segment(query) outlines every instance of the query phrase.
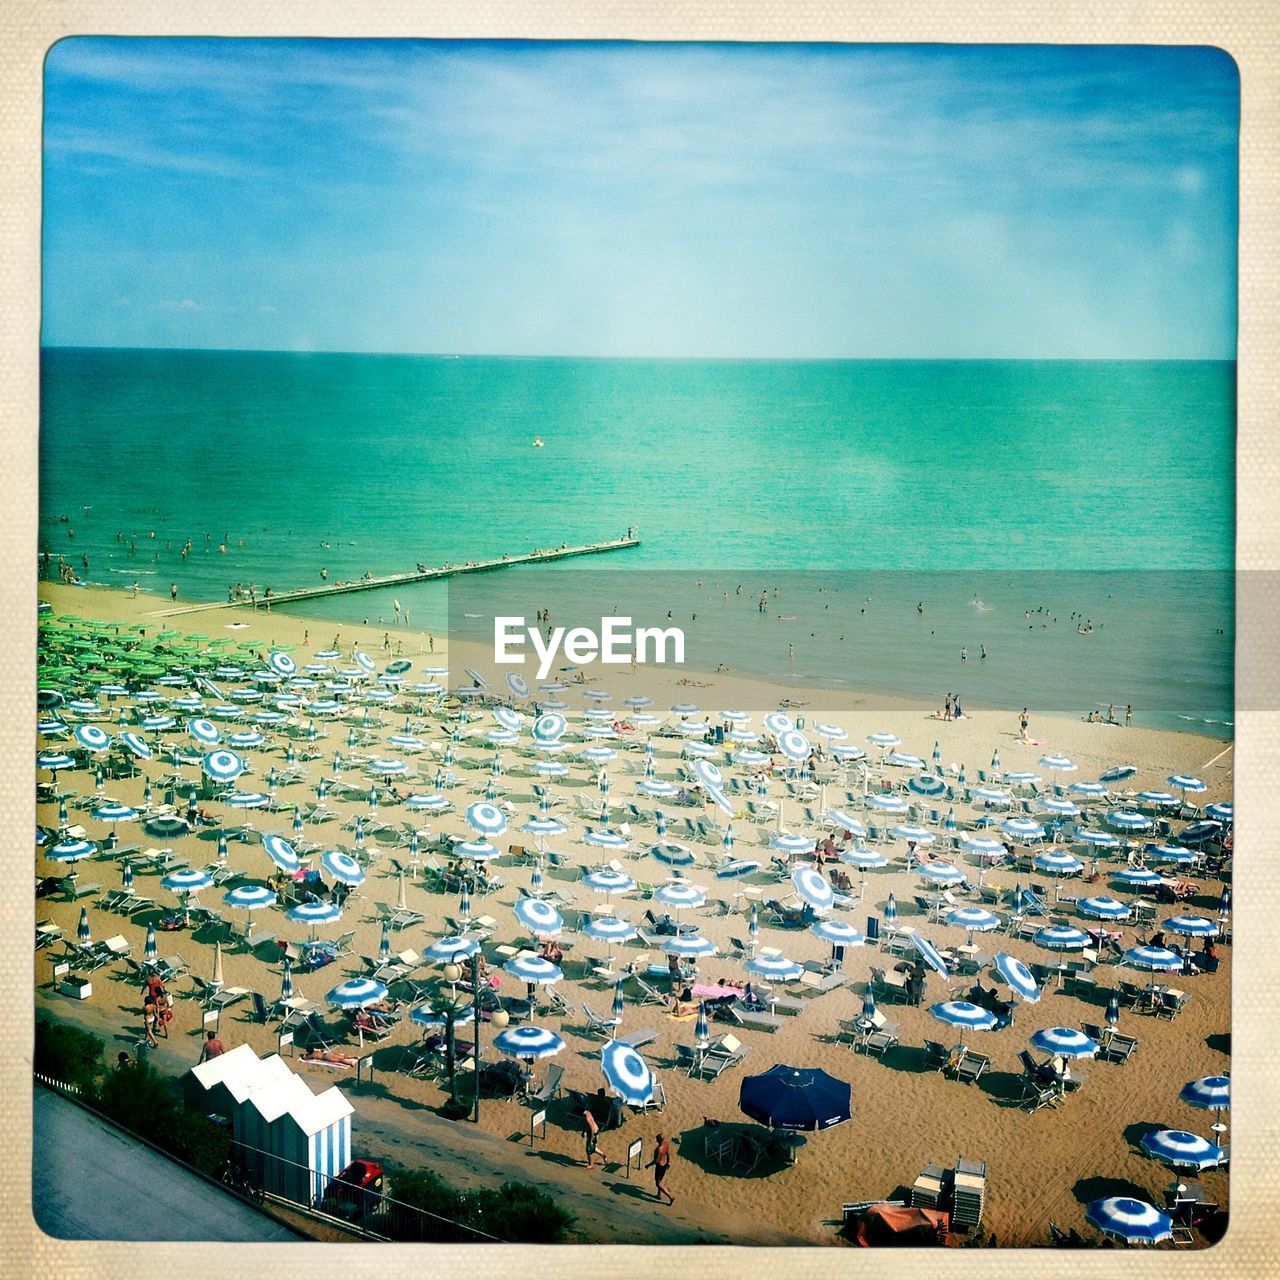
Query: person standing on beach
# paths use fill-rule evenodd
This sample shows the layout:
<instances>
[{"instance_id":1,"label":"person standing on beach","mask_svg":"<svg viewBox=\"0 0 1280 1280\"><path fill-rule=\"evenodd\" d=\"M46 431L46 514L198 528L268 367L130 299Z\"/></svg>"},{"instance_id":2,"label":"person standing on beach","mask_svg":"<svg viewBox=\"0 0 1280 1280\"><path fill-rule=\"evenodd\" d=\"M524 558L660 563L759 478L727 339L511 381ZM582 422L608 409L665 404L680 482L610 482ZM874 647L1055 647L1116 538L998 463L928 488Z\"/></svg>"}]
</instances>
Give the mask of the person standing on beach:
<instances>
[{"instance_id":1,"label":"person standing on beach","mask_svg":"<svg viewBox=\"0 0 1280 1280\"><path fill-rule=\"evenodd\" d=\"M1125 717L1125 727L1131 727L1132 723L1133 708L1131 704L1126 706Z\"/></svg>"},{"instance_id":2,"label":"person standing on beach","mask_svg":"<svg viewBox=\"0 0 1280 1280\"><path fill-rule=\"evenodd\" d=\"M211 1030L206 1033L206 1039L201 1051L199 1062L202 1063L226 1053L226 1048L215 1032Z\"/></svg>"},{"instance_id":3,"label":"person standing on beach","mask_svg":"<svg viewBox=\"0 0 1280 1280\"><path fill-rule=\"evenodd\" d=\"M1020 739L1025 740L1028 735L1029 721L1028 710L1025 706L1021 712L1019 717L1020 731Z\"/></svg>"},{"instance_id":4,"label":"person standing on beach","mask_svg":"<svg viewBox=\"0 0 1280 1280\"><path fill-rule=\"evenodd\" d=\"M669 1170L671 1161L670 1142L659 1132L656 1136L653 1156L648 1167L654 1168L655 1198L661 1200L665 1195L669 1204L674 1204L674 1198L664 1184Z\"/></svg>"},{"instance_id":5,"label":"person standing on beach","mask_svg":"<svg viewBox=\"0 0 1280 1280\"><path fill-rule=\"evenodd\" d=\"M584 1139L586 1159L585 1163L588 1168L593 1167L598 1145L599 1125L589 1107L584 1112ZM602 1154L601 1158L601 1167L605 1167L606 1163Z\"/></svg>"},{"instance_id":6,"label":"person standing on beach","mask_svg":"<svg viewBox=\"0 0 1280 1280\"><path fill-rule=\"evenodd\" d=\"M171 584L170 591L171 601L176 601L178 593L178 586L176 582Z\"/></svg>"}]
</instances>

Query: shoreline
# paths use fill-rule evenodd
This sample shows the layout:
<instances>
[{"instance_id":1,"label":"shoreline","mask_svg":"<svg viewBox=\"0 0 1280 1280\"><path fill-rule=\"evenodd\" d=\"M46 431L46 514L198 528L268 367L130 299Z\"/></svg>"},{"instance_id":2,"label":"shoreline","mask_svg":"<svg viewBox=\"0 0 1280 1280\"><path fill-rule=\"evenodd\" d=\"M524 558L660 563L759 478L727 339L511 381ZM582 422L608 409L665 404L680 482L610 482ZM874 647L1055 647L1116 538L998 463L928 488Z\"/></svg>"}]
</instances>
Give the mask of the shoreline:
<instances>
[{"instance_id":1,"label":"shoreline","mask_svg":"<svg viewBox=\"0 0 1280 1280\"><path fill-rule=\"evenodd\" d=\"M150 617L158 627L199 634L224 615L245 626L237 629L241 639L254 639L268 645L276 641L276 633L290 633L288 642L295 644L315 630L314 648L322 647L320 637L332 626L335 640L356 640L376 655L430 658L446 665L451 648L466 664L493 671L492 651L479 642L452 640L446 634L424 628L338 622L287 609L272 610L219 601L191 601L187 603L211 606L189 615L159 616L170 603L162 596L141 590L136 599L128 589L102 585L74 586L41 579L36 594L64 611L79 598L102 602L109 610L100 620L111 622L117 610L131 621ZM803 692L807 703L834 714L873 708L888 714L915 713L940 729L981 718L986 723L1001 717L1015 723L1019 708L965 699L967 713L963 722L933 719L938 702L919 695L847 685L838 688L820 681L759 674L738 669L716 672L689 665L678 667L643 666L632 676L626 667L603 667L596 663L592 678L633 684L648 692L653 688L724 687L778 691L778 697L755 695L750 701L765 711ZM1126 735L1169 735L1218 748L1205 756L1205 760L1235 745L1234 731L1224 738L1190 728L1094 723L1057 712L1040 712L1030 706L1033 722L1057 727L1076 726L1086 730L1124 729ZM682 686L677 671L697 683ZM383 650L384 636L391 638L391 650Z\"/></svg>"}]
</instances>

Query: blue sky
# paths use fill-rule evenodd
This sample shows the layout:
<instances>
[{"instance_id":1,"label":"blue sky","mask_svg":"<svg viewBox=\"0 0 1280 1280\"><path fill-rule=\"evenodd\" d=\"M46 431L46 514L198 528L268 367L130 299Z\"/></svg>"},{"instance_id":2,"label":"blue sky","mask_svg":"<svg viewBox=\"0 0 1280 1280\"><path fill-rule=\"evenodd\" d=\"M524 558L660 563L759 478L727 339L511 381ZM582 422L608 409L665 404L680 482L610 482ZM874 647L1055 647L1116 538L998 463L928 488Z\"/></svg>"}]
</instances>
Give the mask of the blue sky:
<instances>
[{"instance_id":1,"label":"blue sky","mask_svg":"<svg viewBox=\"0 0 1280 1280\"><path fill-rule=\"evenodd\" d=\"M43 340L47 344L626 356L796 357L1233 358L1235 351L1238 76L1229 57L1211 49L896 46L604 45L72 38L53 47L46 62Z\"/></svg>"}]
</instances>

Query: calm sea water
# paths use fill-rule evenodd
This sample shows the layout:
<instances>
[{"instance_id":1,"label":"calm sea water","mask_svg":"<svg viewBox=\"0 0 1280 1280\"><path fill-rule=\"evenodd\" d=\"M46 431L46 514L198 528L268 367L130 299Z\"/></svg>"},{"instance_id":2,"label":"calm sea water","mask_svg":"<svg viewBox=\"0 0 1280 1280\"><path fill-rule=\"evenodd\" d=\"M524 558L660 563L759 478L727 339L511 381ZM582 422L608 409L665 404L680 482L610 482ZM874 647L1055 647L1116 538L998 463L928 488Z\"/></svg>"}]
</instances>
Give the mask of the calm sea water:
<instances>
[{"instance_id":1,"label":"calm sea water","mask_svg":"<svg viewBox=\"0 0 1280 1280\"><path fill-rule=\"evenodd\" d=\"M715 642L730 665L805 682L850 683L941 698L953 686L960 643L992 650L982 677L965 668L972 700L1078 711L1132 701L1139 722L1225 731L1232 703L1235 369L1230 363L614 361L51 349L42 356L41 541L94 583L164 590L175 581L185 599L222 599L235 581L280 589L343 578L615 536L633 526L644 544L607 562L629 576L627 609L697 613L709 629L715 600L724 608ZM722 595L785 583L790 631L747 625ZM306 614L340 621L393 619L388 592L306 603ZM597 603L605 560L565 566L558 604ZM443 624L448 592L420 586L397 593L418 626ZM516 570L488 579L484 590L537 599L536 579ZM913 597L928 592L931 636L923 636ZM1024 614L1043 605L1060 621L1038 631ZM1097 620L1087 641L1075 634L1075 611ZM859 624L857 661L846 649Z\"/></svg>"}]
</instances>

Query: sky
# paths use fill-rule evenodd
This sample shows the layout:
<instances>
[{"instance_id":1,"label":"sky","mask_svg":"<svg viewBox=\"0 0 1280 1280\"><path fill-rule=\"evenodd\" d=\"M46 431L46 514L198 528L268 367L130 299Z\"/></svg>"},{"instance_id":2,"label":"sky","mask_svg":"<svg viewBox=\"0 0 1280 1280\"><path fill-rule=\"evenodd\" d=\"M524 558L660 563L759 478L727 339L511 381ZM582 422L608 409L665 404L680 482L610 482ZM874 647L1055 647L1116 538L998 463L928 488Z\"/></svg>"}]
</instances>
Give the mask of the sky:
<instances>
[{"instance_id":1,"label":"sky","mask_svg":"<svg viewBox=\"0 0 1280 1280\"><path fill-rule=\"evenodd\" d=\"M52 47L45 68L43 344L48 345L715 358L1235 358L1238 76L1230 57L1210 48L714 45L95 38L71 38Z\"/></svg>"}]
</instances>

